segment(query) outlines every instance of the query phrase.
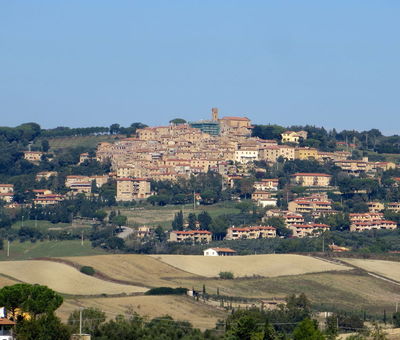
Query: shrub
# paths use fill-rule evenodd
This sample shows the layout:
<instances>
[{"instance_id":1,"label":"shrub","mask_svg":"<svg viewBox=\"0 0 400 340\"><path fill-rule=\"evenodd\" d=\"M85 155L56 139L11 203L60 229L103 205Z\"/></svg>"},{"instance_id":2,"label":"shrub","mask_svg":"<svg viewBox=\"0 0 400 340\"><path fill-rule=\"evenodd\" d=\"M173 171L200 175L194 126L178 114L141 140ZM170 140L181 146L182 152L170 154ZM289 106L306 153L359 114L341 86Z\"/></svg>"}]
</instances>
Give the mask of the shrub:
<instances>
[{"instance_id":1,"label":"shrub","mask_svg":"<svg viewBox=\"0 0 400 340\"><path fill-rule=\"evenodd\" d=\"M235 279L234 278L234 274L231 272L227 271L225 272L220 272L219 275L220 279L229 280Z\"/></svg>"},{"instance_id":2,"label":"shrub","mask_svg":"<svg viewBox=\"0 0 400 340\"><path fill-rule=\"evenodd\" d=\"M146 294L144 295L185 295L189 289L180 287L179 288L163 287L156 287L158 288L153 288L144 293Z\"/></svg>"},{"instance_id":3,"label":"shrub","mask_svg":"<svg viewBox=\"0 0 400 340\"><path fill-rule=\"evenodd\" d=\"M82 268L81 266L80 272L90 276L93 276L95 273L95 271L93 267L89 266L83 266Z\"/></svg>"}]
</instances>

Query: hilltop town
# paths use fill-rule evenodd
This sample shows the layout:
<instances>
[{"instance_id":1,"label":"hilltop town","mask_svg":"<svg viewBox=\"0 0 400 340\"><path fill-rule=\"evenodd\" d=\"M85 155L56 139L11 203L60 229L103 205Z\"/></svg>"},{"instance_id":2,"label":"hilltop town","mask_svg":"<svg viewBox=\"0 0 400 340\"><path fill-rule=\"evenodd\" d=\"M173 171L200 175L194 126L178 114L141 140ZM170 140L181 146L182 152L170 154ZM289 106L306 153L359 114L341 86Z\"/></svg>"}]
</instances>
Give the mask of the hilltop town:
<instances>
[{"instance_id":1,"label":"hilltop town","mask_svg":"<svg viewBox=\"0 0 400 340\"><path fill-rule=\"evenodd\" d=\"M84 304L87 312L102 320L98 330L88 327L89 314L83 316L88 333L104 332L117 308L132 322L124 308L128 306L138 314L148 313L157 319L165 311L180 320L188 320L188 308L197 311L190 320L196 327L212 329L213 336L234 331L228 325L223 331L214 326L218 318L225 318L228 312L241 321L240 308L249 308L262 317L293 321L293 327L279 331L283 334L295 332L301 321L314 318L326 332L367 329L365 319L376 320L382 308L392 310L392 296L398 295L397 257L400 252L398 225L400 221L400 168L393 136L384 136L378 131L331 131L311 126L285 128L277 125L256 125L246 116L228 116L220 118L218 109L212 108L210 120L188 122L181 118L172 119L167 126L150 127L138 122L126 128L114 123L111 127L41 129L35 122L11 128L0 128L2 151L0 173L0 230L4 277L0 297L4 304L9 289L23 289L27 292L36 286L11 285L17 282L40 283L40 289L57 298L58 313L63 320L75 318L80 312L70 310ZM4 335L15 327L15 315L5 312L2 318ZM361 303L364 313L364 321L355 314L348 318L346 312L355 313L346 298L351 292L351 304ZM33 313L29 306L21 305L24 320L31 318ZM373 289L375 293L367 299L360 285ZM143 333L153 332L152 322L142 324ZM75 323L69 321L68 332L78 332ZM328 323L337 319L338 328L332 331ZM57 293L83 297L61 299ZM298 285L306 295L297 295ZM67 281L54 279L61 274ZM177 311L170 310L173 304L179 306ZM314 307L322 300L325 307ZM392 312L394 325L398 314ZM334 281L335 292L329 296ZM256 287L251 294L247 287ZM100 294L104 300L95 300ZM99 306L104 312L91 307Z\"/></svg>"},{"instance_id":2,"label":"hilltop town","mask_svg":"<svg viewBox=\"0 0 400 340\"><path fill-rule=\"evenodd\" d=\"M398 164L392 160L369 161L361 141L349 143L349 135L344 143L331 136L331 148L308 146L322 143L314 136L326 130L307 127L303 130L278 130L274 138L266 139L257 132L264 126L253 126L249 118L228 116L220 118L218 108L212 108L211 119L188 123L183 119L174 119L168 126L148 127L140 123L129 138L119 135L111 142L100 142L95 150L81 153L76 164L66 172L57 159L58 155L49 151L48 140L44 142L45 149L23 151L23 160L35 166L34 181L30 186L17 184L20 192L14 197L14 183L0 183L0 193L5 209L2 216L6 216L7 209L17 212L22 208L30 210L28 214L36 219L48 219L53 222L70 222L75 218L93 218L108 228L114 225L121 231L126 228L127 216L113 216L104 208L124 204L149 204L155 206L190 204L198 210L222 201L243 202L241 210L244 215L254 212L247 223L240 221L241 217L226 218L217 225L205 211L197 216L193 212L187 216L177 213L172 224L172 230L158 229L159 233L169 232L169 242L203 244L222 239L229 240L271 238L292 238L315 237L328 231L346 231L355 232L396 229L399 221L400 205L398 201ZM61 213L55 207L82 199L93 208L85 213L76 209L69 214ZM128 228L143 242L155 237L155 225L145 225ZM38 171L45 167L53 169L47 171ZM269 126L270 131L277 127Z\"/></svg>"}]
</instances>

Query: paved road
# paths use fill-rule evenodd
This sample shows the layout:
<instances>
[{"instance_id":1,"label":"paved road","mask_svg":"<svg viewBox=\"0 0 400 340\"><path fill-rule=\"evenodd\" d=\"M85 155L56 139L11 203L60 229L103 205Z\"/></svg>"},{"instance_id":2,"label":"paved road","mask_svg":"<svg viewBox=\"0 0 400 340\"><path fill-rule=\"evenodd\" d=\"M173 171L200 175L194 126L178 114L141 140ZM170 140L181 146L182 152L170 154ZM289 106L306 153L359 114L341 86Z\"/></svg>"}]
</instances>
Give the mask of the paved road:
<instances>
[{"instance_id":1,"label":"paved road","mask_svg":"<svg viewBox=\"0 0 400 340\"><path fill-rule=\"evenodd\" d=\"M116 236L120 238L125 239L130 235L134 233L134 230L132 228L128 227L122 227L120 228L124 230L116 235Z\"/></svg>"}]
</instances>

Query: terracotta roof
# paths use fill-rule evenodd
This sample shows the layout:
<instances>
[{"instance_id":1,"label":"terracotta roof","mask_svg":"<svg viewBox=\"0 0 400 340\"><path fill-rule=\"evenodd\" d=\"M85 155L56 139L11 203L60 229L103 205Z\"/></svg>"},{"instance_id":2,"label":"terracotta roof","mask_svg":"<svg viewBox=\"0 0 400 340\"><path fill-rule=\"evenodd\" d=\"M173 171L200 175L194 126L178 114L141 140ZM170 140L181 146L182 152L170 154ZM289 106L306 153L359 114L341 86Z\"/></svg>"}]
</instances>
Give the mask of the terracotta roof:
<instances>
[{"instance_id":1,"label":"terracotta roof","mask_svg":"<svg viewBox=\"0 0 400 340\"><path fill-rule=\"evenodd\" d=\"M327 177L332 177L331 175L322 173L296 173L290 176L310 176Z\"/></svg>"},{"instance_id":2,"label":"terracotta roof","mask_svg":"<svg viewBox=\"0 0 400 340\"><path fill-rule=\"evenodd\" d=\"M185 235L202 234L209 234L211 235L212 233L208 231L204 230L191 230L187 231L171 231L177 234Z\"/></svg>"},{"instance_id":3,"label":"terracotta roof","mask_svg":"<svg viewBox=\"0 0 400 340\"><path fill-rule=\"evenodd\" d=\"M17 324L15 322L10 320L6 318L0 318L0 325L13 325Z\"/></svg>"},{"instance_id":4,"label":"terracotta roof","mask_svg":"<svg viewBox=\"0 0 400 340\"><path fill-rule=\"evenodd\" d=\"M249 121L251 120L246 117L239 117L227 116L225 117L224 117L220 120L232 120L245 121Z\"/></svg>"},{"instance_id":5,"label":"terracotta roof","mask_svg":"<svg viewBox=\"0 0 400 340\"><path fill-rule=\"evenodd\" d=\"M236 253L236 251L232 249L228 248L209 248L216 251L217 252L225 252Z\"/></svg>"}]
</instances>

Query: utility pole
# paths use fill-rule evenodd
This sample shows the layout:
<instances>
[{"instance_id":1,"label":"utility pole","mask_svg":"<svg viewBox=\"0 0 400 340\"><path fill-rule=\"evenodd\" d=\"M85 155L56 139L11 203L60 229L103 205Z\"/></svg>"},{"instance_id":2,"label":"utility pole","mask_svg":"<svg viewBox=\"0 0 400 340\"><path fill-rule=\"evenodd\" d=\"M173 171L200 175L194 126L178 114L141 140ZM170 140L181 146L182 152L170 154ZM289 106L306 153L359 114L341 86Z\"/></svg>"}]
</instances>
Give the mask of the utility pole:
<instances>
[{"instance_id":1,"label":"utility pole","mask_svg":"<svg viewBox=\"0 0 400 340\"><path fill-rule=\"evenodd\" d=\"M79 322L80 320L79 329L79 335L82 335L82 312L83 308L81 306L80 308L80 317Z\"/></svg>"},{"instance_id":2,"label":"utility pole","mask_svg":"<svg viewBox=\"0 0 400 340\"><path fill-rule=\"evenodd\" d=\"M81 231L81 232L81 245L82 247L84 245L83 240L84 242L83 231Z\"/></svg>"},{"instance_id":3,"label":"utility pole","mask_svg":"<svg viewBox=\"0 0 400 340\"><path fill-rule=\"evenodd\" d=\"M10 255L10 242L11 241L7 240L7 257L11 256ZM397 312L397 307L396 310Z\"/></svg>"}]
</instances>

